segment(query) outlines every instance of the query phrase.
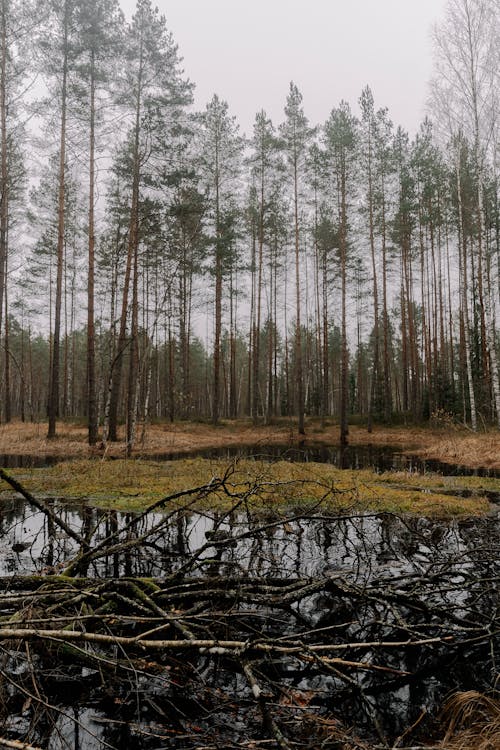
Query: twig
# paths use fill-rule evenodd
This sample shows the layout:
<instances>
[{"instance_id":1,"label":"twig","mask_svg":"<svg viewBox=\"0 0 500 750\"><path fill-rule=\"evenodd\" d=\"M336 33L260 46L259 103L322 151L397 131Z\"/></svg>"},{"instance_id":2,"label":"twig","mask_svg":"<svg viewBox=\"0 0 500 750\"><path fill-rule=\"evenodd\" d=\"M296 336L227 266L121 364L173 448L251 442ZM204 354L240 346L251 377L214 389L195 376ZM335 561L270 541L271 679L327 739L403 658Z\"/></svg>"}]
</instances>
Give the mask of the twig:
<instances>
[{"instance_id":1,"label":"twig","mask_svg":"<svg viewBox=\"0 0 500 750\"><path fill-rule=\"evenodd\" d=\"M282 750L290 750L291 747L276 723L269 709L268 702L269 695L263 691L258 682L250 665L246 662L242 664L244 673L251 688L253 695L259 706L263 719L264 726L274 737L278 746Z\"/></svg>"},{"instance_id":2,"label":"twig","mask_svg":"<svg viewBox=\"0 0 500 750\"><path fill-rule=\"evenodd\" d=\"M72 630L50 630L26 628L12 628L0 627L0 640L33 639L67 641L83 641L114 645L136 645L146 649L156 650L175 649L198 649L203 653L220 655L235 652L239 653L253 651L268 653L292 654L300 657L301 653L314 652L318 653L359 648L368 648L379 647L390 648L413 647L432 644L444 644L454 640L453 636L424 639L417 641L389 641L357 642L337 644L314 644L306 647L302 644L294 646L278 645L272 642L232 640L204 639L174 640L148 640L139 635L135 637L130 637L78 631ZM483 638L473 640L488 640L493 636L486 633Z\"/></svg>"},{"instance_id":3,"label":"twig","mask_svg":"<svg viewBox=\"0 0 500 750\"><path fill-rule=\"evenodd\" d=\"M15 750L42 750L42 748L33 746L29 744L20 741L12 740L5 739L0 737L0 746L3 747L11 748Z\"/></svg>"},{"instance_id":4,"label":"twig","mask_svg":"<svg viewBox=\"0 0 500 750\"><path fill-rule=\"evenodd\" d=\"M15 479L8 474L3 468L0 468L0 478L10 485L15 491L19 493L31 504L50 518L51 521L60 528L71 538L75 541L84 549L88 549L89 545L87 541L75 531L57 514L43 501L36 498Z\"/></svg>"}]
</instances>

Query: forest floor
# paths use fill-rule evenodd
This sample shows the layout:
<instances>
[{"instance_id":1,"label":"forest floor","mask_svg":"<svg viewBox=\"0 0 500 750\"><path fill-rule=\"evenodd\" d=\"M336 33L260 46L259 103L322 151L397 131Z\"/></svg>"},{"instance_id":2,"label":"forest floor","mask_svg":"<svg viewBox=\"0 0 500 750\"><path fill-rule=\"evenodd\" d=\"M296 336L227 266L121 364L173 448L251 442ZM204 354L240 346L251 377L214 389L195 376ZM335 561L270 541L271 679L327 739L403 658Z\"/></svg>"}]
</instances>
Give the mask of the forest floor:
<instances>
[{"instance_id":1,"label":"forest floor","mask_svg":"<svg viewBox=\"0 0 500 750\"><path fill-rule=\"evenodd\" d=\"M309 420L304 443L290 424L255 427L244 421L214 427L198 423L153 424L128 460L123 441L89 450L85 426L60 422L57 439L47 440L45 423L0 425L0 468L3 455L58 456L63 460L42 468L0 469L0 509L6 499L2 545L7 567L1 604L0 644L17 671L0 670L0 692L8 697L0 708L7 720L34 716L40 726L68 726L67 696L82 709L75 737L85 736L84 717L96 714L109 725L134 726L132 737L175 744L178 732L185 747L258 747L341 747L362 750L375 746L356 737L351 715L367 716L359 725L384 739L379 718L395 714L395 724L385 717L395 748L410 736L436 736L440 698L464 683L464 690L451 697L442 716L450 731L434 748L491 750L500 747L500 706L493 690L498 629L497 579L500 478L403 471L341 470L328 463L192 457L211 448L251 446L253 455L270 444L284 448L339 445L338 427ZM455 464L500 468L500 435L492 431L474 435L465 429L375 428L371 434L359 427L351 427L350 445L383 447ZM402 694L422 696L423 710L415 722L412 704L400 699ZM330 686L339 684L345 698L331 702ZM0 740L1 746L28 747L25 734L19 741ZM122 514L95 512L94 506L126 511ZM87 579L89 564L104 574ZM44 524L36 520L36 509L46 514ZM41 725L42 707L52 713ZM309 560L318 561L318 570L306 568ZM27 514L18 494L33 508Z\"/></svg>"},{"instance_id":2,"label":"forest floor","mask_svg":"<svg viewBox=\"0 0 500 750\"><path fill-rule=\"evenodd\" d=\"M149 425L143 437L140 426L134 453L143 457L165 454L191 454L213 448L243 446L260 447L270 445L293 447L298 446L334 446L339 444L339 425L331 424L321 427L319 420L309 420L306 425L306 435L300 442L294 423L286 421L267 426L255 426L248 420L222 421L217 427L208 424L192 422L165 423ZM401 426L395 427L375 426L371 434L363 427L350 426L349 445L356 446L393 447L399 451L437 461L472 468L500 469L500 431L492 430L475 433L454 425L444 428ZM90 449L86 441L87 433L84 425L65 422L59 422L57 438L50 440L46 438L47 427L45 423L14 423L0 425L0 454L31 455L35 456L46 455L74 458L104 455L117 458L125 455L125 442L109 443L104 452L102 446Z\"/></svg>"},{"instance_id":3,"label":"forest floor","mask_svg":"<svg viewBox=\"0 0 500 750\"><path fill-rule=\"evenodd\" d=\"M138 441L131 460L126 460L124 441L90 449L86 442L86 428L80 425L59 423L57 438L47 441L45 423L0 425L0 454L22 455L36 457L55 456L62 460L51 467L15 469L14 474L32 492L69 499L86 499L97 505L126 510L140 510L168 495L210 482L212 477L228 476L232 489L263 483L273 489L262 494L257 506L277 507L289 505L310 506L319 502L328 509L408 513L425 516L471 515L489 513L500 497L500 479L496 477L423 475L407 470L378 472L369 468L340 470L330 464L290 462L283 460L270 462L239 458L235 464L226 457L198 458L195 453L214 449L251 447L256 456L268 446L277 446L281 449L339 445L338 427L331 424L322 429L319 422L309 421L305 439L299 443L296 431L288 424L255 427L249 421L223 422L219 427L198 423L155 424L149 427L143 440ZM473 434L465 429L397 428L375 428L371 434L358 426L350 429L351 446L390 448L429 459L472 467L500 468L500 432ZM230 498L221 492L216 502L223 508ZM184 460L155 462L149 459L174 457Z\"/></svg>"}]
</instances>

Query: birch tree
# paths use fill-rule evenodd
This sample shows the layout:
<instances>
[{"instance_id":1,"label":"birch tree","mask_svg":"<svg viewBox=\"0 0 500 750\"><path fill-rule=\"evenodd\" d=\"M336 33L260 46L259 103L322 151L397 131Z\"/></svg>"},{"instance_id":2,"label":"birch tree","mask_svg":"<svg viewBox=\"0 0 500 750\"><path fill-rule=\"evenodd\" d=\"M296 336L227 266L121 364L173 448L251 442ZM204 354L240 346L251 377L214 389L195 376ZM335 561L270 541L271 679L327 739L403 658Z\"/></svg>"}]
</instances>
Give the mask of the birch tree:
<instances>
[{"instance_id":1,"label":"birch tree","mask_svg":"<svg viewBox=\"0 0 500 750\"><path fill-rule=\"evenodd\" d=\"M498 113L500 78L499 54L500 44L500 0L449 0L444 19L434 30L435 58L436 75L432 85L431 106L448 128L450 138L465 137L472 146L476 186L476 237L478 292L483 334L488 351L491 385L498 427L500 428L500 385L496 346L496 331L494 311L497 295L489 281L484 206L484 192L487 161L497 141Z\"/></svg>"}]
</instances>

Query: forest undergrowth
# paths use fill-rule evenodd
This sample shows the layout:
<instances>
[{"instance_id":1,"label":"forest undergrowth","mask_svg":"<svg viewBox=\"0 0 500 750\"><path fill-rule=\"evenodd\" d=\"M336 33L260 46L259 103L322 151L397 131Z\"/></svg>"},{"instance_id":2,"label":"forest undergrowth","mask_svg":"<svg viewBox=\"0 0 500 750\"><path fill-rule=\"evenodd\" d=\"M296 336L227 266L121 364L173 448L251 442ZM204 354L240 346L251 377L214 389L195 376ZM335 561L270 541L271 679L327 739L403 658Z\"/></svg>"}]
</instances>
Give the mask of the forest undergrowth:
<instances>
[{"instance_id":1,"label":"forest undergrowth","mask_svg":"<svg viewBox=\"0 0 500 750\"><path fill-rule=\"evenodd\" d=\"M244 462L223 466L217 462L190 462L160 497L152 493L139 511L122 513L80 505L61 505L51 493L29 491L21 472L1 472L2 480L25 499L28 510L16 510L19 500L3 498L3 536L18 563L0 579L0 746L19 748L77 747L67 737L68 699L91 713L92 721L69 716L79 737L90 734L99 747L206 749L254 748L363 750L430 747L493 750L498 736L497 698L499 541L497 520L491 516L450 521L356 508L348 491L317 473L318 465L309 466L307 480L302 465L264 464ZM115 467L124 484L139 477L147 462L75 462L83 484L87 466L105 473L108 464ZM441 717L439 710L450 693L460 694ZM53 476L67 477L71 464L56 465Z\"/></svg>"},{"instance_id":2,"label":"forest undergrowth","mask_svg":"<svg viewBox=\"0 0 500 750\"><path fill-rule=\"evenodd\" d=\"M171 453L175 454L192 453L206 449L228 446L252 446L257 454L260 446L277 445L285 447L339 444L339 425L329 420L323 427L319 418L306 421L306 435L297 436L295 422L287 419L277 420L270 425L254 424L248 419L224 420L216 427L204 422L177 421L148 424L146 429L139 429L140 437L133 454L143 456ZM349 430L349 446L392 447L406 453L465 467L482 467L500 470L500 432L494 428L474 433L465 427L454 425L443 428L428 426L397 426L375 425L370 433L365 427L350 425ZM61 424L56 438L47 439L45 422L35 423L15 421L0 425L0 454L63 456L67 457L106 456L125 457L125 428L121 427L120 441L106 444L105 450L98 444L92 447L88 445L86 425L77 421L67 421Z\"/></svg>"}]
</instances>

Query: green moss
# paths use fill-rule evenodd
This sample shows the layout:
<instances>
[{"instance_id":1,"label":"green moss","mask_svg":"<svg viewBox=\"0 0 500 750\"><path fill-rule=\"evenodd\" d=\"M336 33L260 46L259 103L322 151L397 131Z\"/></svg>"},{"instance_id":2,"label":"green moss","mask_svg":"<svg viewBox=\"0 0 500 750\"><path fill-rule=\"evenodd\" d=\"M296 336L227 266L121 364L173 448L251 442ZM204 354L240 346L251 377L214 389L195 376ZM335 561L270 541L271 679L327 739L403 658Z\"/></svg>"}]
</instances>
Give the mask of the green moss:
<instances>
[{"instance_id":1,"label":"green moss","mask_svg":"<svg viewBox=\"0 0 500 750\"><path fill-rule=\"evenodd\" d=\"M171 494L206 484L213 478L228 475L226 487L230 494L220 489L190 500L196 508L229 508L233 500L230 495L246 495L246 502L254 508L275 510L290 506L308 508L319 503L330 510L383 511L431 516L476 515L487 513L492 507L480 493L486 491L500 491L500 481L489 478L469 477L442 477L438 475L418 475L402 472L379 474L366 470L340 470L326 464L313 463L267 462L241 460L232 465L226 461L197 458L163 462L157 462L134 459L104 461L91 459L64 462L48 468L23 471L23 483L31 492L76 500L86 499L94 505L128 511L141 510ZM186 504L185 497L175 503L168 503L168 509ZM462 491L472 492L474 497L460 497Z\"/></svg>"}]
</instances>

